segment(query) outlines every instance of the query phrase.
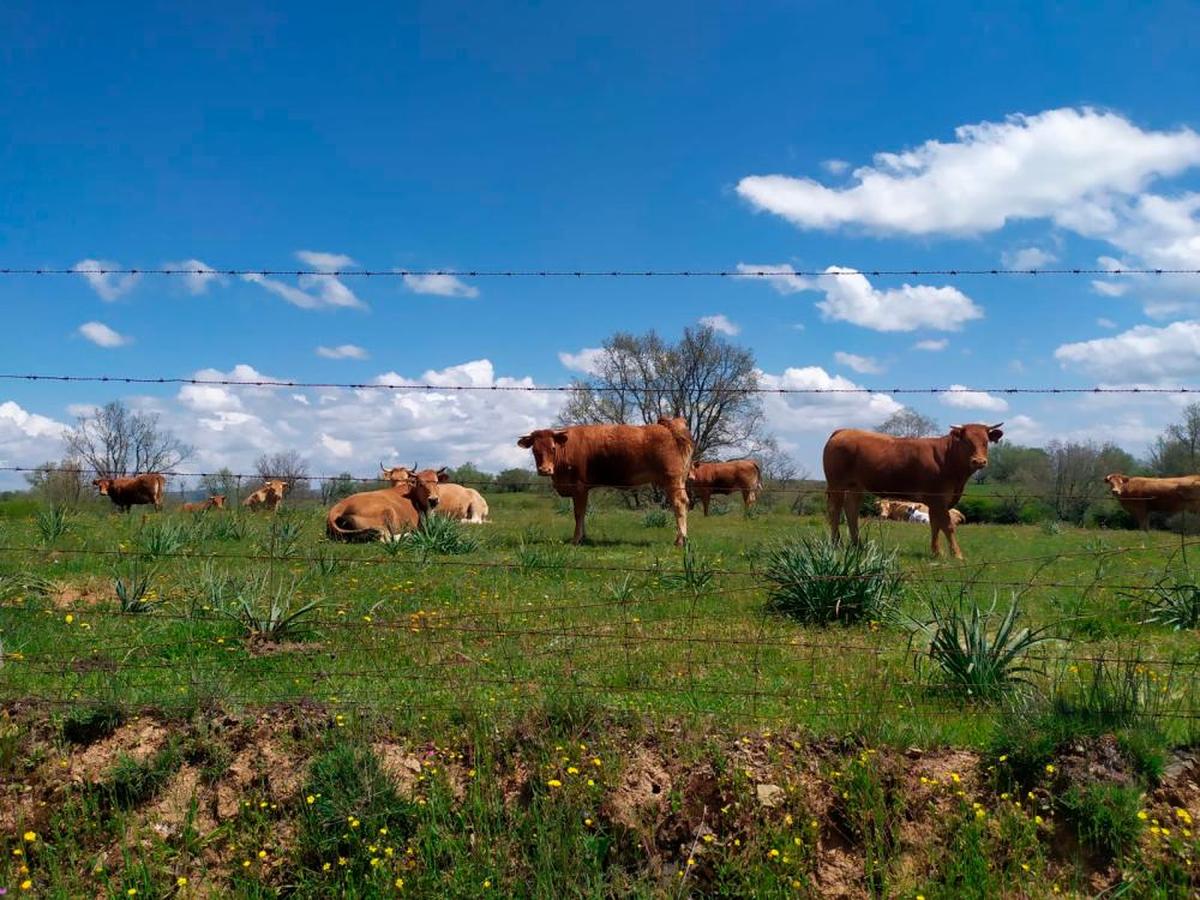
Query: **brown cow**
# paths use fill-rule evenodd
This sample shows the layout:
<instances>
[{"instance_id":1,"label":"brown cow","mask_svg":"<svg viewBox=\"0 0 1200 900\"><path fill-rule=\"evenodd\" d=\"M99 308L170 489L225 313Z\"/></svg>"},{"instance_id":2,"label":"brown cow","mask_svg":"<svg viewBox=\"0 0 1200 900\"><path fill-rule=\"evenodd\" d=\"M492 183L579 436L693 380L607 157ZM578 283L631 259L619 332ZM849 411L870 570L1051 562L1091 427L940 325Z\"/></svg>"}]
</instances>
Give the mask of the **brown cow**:
<instances>
[{"instance_id":1,"label":"brown cow","mask_svg":"<svg viewBox=\"0 0 1200 900\"><path fill-rule=\"evenodd\" d=\"M723 462L694 463L687 482L693 505L697 500L701 503L704 515L708 517L711 495L726 495L741 491L745 508L753 506L762 487L761 472L757 463L749 458Z\"/></svg>"},{"instance_id":2,"label":"brown cow","mask_svg":"<svg viewBox=\"0 0 1200 900\"><path fill-rule=\"evenodd\" d=\"M132 506L153 504L156 510L161 511L165 480L163 475L156 473L148 473L130 477L98 478L93 481L93 485L97 487L100 494L109 497L119 511L129 512Z\"/></svg>"},{"instance_id":3,"label":"brown cow","mask_svg":"<svg viewBox=\"0 0 1200 900\"><path fill-rule=\"evenodd\" d=\"M841 429L834 432L825 445L823 459L827 485L828 518L834 545L840 541L840 521L844 509L851 540L859 544L858 514L863 494L869 492L884 496L900 496L928 504L932 536L931 547L934 556L940 553L939 534L945 533L954 556L962 558L949 509L957 503L970 476L987 465L989 443L1000 441L1003 435L999 425L970 424L952 427L948 435L931 438L904 438L854 429Z\"/></svg>"},{"instance_id":4,"label":"brown cow","mask_svg":"<svg viewBox=\"0 0 1200 900\"><path fill-rule=\"evenodd\" d=\"M277 510L283 499L288 487L287 482L276 479L265 481L263 486L249 495L243 500L242 505L251 509L265 508L273 512Z\"/></svg>"},{"instance_id":5,"label":"brown cow","mask_svg":"<svg viewBox=\"0 0 1200 900\"><path fill-rule=\"evenodd\" d=\"M1163 478L1125 476L1119 473L1106 475L1105 481L1109 484L1112 494L1143 530L1149 530L1149 513L1200 512L1200 475Z\"/></svg>"},{"instance_id":6,"label":"brown cow","mask_svg":"<svg viewBox=\"0 0 1200 900\"><path fill-rule=\"evenodd\" d=\"M437 515L471 524L483 524L489 519L489 509L487 502L477 490L449 482L449 476L445 466L436 472L439 485ZM381 462L381 469L384 479L390 482L393 486L406 480L411 470L404 467L385 468Z\"/></svg>"},{"instance_id":7,"label":"brown cow","mask_svg":"<svg viewBox=\"0 0 1200 900\"><path fill-rule=\"evenodd\" d=\"M658 423L640 426L620 425L583 425L557 429L539 429L518 439L518 446L532 450L539 475L550 476L557 494L573 499L575 522L573 544L584 540L588 492L595 487L630 487L653 483L664 492L674 508L677 527L676 547L686 543L688 502L685 483L690 469L694 443L683 418L659 418Z\"/></svg>"},{"instance_id":8,"label":"brown cow","mask_svg":"<svg viewBox=\"0 0 1200 900\"><path fill-rule=\"evenodd\" d=\"M327 514L327 536L332 540L359 541L377 539L384 541L397 540L419 525L421 518L437 506L439 489L436 473L431 468L420 472L410 471L404 480L394 483L392 487L353 494L335 504Z\"/></svg>"},{"instance_id":9,"label":"brown cow","mask_svg":"<svg viewBox=\"0 0 1200 900\"><path fill-rule=\"evenodd\" d=\"M879 499L878 504L878 511L882 518L894 521L919 522L924 523L929 522L929 508L926 504L902 500L893 500ZM956 526L965 523L965 515L955 508L951 508L949 512L952 523Z\"/></svg>"},{"instance_id":10,"label":"brown cow","mask_svg":"<svg viewBox=\"0 0 1200 900\"><path fill-rule=\"evenodd\" d=\"M225 495L213 495L203 501L183 503L181 509L186 512L201 512L213 509L225 509Z\"/></svg>"}]
</instances>

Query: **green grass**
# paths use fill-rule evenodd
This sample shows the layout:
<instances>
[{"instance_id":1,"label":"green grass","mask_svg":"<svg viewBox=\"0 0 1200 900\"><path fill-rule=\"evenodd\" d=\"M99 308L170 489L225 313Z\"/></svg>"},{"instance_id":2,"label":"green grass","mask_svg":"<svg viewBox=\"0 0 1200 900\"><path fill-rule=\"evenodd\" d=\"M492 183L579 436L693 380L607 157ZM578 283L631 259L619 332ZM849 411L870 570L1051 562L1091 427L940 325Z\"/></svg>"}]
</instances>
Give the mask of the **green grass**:
<instances>
[{"instance_id":1,"label":"green grass","mask_svg":"<svg viewBox=\"0 0 1200 900\"><path fill-rule=\"evenodd\" d=\"M413 543L330 545L319 508L294 505L285 518L217 513L197 524L177 513L119 516L99 504L86 505L50 547L39 544L34 506L0 505L6 543L31 549L0 552L1 701L34 709L88 746L141 710L214 721L242 709L293 708L334 729L409 736L476 754L475 768L490 775L460 798L435 777L422 807L398 819L418 861L409 874L387 870L430 894L473 896L487 880L503 892L547 896L572 888L563 874L578 866L579 894L660 894L660 874L672 892L695 877L703 892L732 895L818 889L797 848L785 873L734 848L801 847L774 813L751 830L735 828L735 810L704 814L725 826L720 848L688 871L685 848L673 843L666 872L648 876L642 834L582 824L609 820L606 795L528 789L519 815L507 807L501 778L521 742L545 756L520 765L559 766L552 747L601 724L615 731L634 721L695 730L676 752L705 759L707 735L786 727L810 740L866 740L874 747L976 747L1027 791L1040 783L1038 774L1078 737L1114 733L1131 768L1150 785L1167 749L1194 741L1200 649L1190 628L1147 619L1146 600L1180 550L1177 536L1032 525L966 525L959 531L965 562L928 557L928 529L903 523L864 522L865 535L886 559L889 615L863 614L835 629L769 611L782 583L795 595L812 590L810 559L778 566L778 547L821 547L827 531L818 516L793 516L785 502L752 516L690 516L687 554L671 546L671 532L602 493L593 499L587 546L570 546L571 522L546 495L491 495L492 525L454 528L471 544L462 553ZM926 617L931 589L944 589L985 610L996 596L1019 595L1022 628L1051 629L1057 640L1023 648L1027 696L990 705L969 702L960 692L934 690L914 669L915 648L902 622ZM843 817L849 840L876 848L867 881L880 894L950 896L970 875L935 867L913 879L891 837L899 788L880 772L881 794L864 779ZM114 556L154 566L155 603L137 616L125 615L111 591ZM379 889L365 865L348 881L330 880L293 841L287 867L309 897L352 884L361 897ZM111 887L163 894L164 859L133 850ZM301 823L303 797L295 794L231 827L250 842L283 820ZM92 859L55 855L61 895L97 892L95 883L73 880ZM257 875L232 870L224 884L241 895L268 895L280 883ZM1014 842L984 831L961 837L988 860ZM195 751L196 765L217 779L238 751ZM325 736L303 737L314 759L341 750ZM717 753L708 764L719 781L740 771ZM269 632L282 644L268 652L247 634ZM500 846L507 862L493 866L484 839ZM669 801L689 809L686 782ZM531 710L550 718L531 728ZM1007 861L993 875L1015 877ZM365 779L371 764L355 756Z\"/></svg>"}]
</instances>

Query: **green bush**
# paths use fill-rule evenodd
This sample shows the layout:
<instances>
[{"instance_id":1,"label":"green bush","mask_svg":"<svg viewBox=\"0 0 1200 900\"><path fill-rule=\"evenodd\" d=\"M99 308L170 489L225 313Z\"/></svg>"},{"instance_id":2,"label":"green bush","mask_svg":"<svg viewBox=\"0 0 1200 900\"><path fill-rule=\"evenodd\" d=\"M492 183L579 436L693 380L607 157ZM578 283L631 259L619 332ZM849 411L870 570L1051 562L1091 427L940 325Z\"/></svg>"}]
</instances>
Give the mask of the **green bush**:
<instances>
[{"instance_id":1,"label":"green bush","mask_svg":"<svg viewBox=\"0 0 1200 900\"><path fill-rule=\"evenodd\" d=\"M65 505L57 504L38 508L35 520L42 544L46 546L52 545L71 530L72 524L72 516L69 509Z\"/></svg>"},{"instance_id":2,"label":"green bush","mask_svg":"<svg viewBox=\"0 0 1200 900\"><path fill-rule=\"evenodd\" d=\"M1175 630L1193 630L1200 627L1200 585L1190 580L1190 572L1188 576L1174 575L1163 578L1151 588L1146 604L1150 613L1144 623L1165 625Z\"/></svg>"},{"instance_id":3,"label":"green bush","mask_svg":"<svg viewBox=\"0 0 1200 900\"><path fill-rule=\"evenodd\" d=\"M896 551L886 552L873 542L835 546L826 540L806 538L778 545L768 550L765 565L765 576L769 583L768 608L808 624L851 624L862 621L883 621L891 618L900 595L902 582Z\"/></svg>"},{"instance_id":4,"label":"green bush","mask_svg":"<svg viewBox=\"0 0 1200 900\"><path fill-rule=\"evenodd\" d=\"M408 534L404 545L424 554L447 555L461 555L471 553L478 549L479 543L476 537L467 531L468 526L463 526L459 522L437 514L432 514L424 516L417 529Z\"/></svg>"},{"instance_id":5,"label":"green bush","mask_svg":"<svg viewBox=\"0 0 1200 900\"><path fill-rule=\"evenodd\" d=\"M661 528L666 527L671 524L671 519L665 510L661 509L651 510L644 514L642 521L643 527L652 528Z\"/></svg>"}]
</instances>

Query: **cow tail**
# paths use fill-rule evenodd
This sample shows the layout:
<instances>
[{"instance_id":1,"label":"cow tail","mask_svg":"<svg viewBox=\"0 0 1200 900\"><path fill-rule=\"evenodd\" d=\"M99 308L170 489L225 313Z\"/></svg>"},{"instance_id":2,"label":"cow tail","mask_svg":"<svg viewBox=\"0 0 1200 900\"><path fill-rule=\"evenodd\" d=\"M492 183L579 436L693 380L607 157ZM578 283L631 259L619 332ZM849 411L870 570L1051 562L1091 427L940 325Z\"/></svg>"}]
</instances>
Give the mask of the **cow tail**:
<instances>
[{"instance_id":1,"label":"cow tail","mask_svg":"<svg viewBox=\"0 0 1200 900\"><path fill-rule=\"evenodd\" d=\"M661 418L658 423L667 428L671 433L684 460L684 471L690 473L694 451L694 441L688 429L686 424L682 418Z\"/></svg>"},{"instance_id":2,"label":"cow tail","mask_svg":"<svg viewBox=\"0 0 1200 900\"><path fill-rule=\"evenodd\" d=\"M340 526L338 522L342 511L340 503L331 508L327 516L327 537L331 540L337 540L350 542L362 540L371 529L346 529Z\"/></svg>"},{"instance_id":3,"label":"cow tail","mask_svg":"<svg viewBox=\"0 0 1200 900\"><path fill-rule=\"evenodd\" d=\"M763 483L761 467L758 461L754 461L753 460L756 472L756 490L761 492L763 489Z\"/></svg>"}]
</instances>

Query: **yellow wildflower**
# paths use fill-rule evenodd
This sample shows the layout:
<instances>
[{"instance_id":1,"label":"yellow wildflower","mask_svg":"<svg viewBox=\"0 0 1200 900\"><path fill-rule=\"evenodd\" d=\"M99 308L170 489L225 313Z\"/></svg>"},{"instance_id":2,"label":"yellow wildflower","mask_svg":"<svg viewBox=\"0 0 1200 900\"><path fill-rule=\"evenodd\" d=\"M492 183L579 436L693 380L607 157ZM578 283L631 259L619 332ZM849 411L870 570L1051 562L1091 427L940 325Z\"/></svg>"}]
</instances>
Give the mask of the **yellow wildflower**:
<instances>
[{"instance_id":1,"label":"yellow wildflower","mask_svg":"<svg viewBox=\"0 0 1200 900\"><path fill-rule=\"evenodd\" d=\"M552 788L557 788L562 786L562 782L557 779L551 779L546 783Z\"/></svg>"},{"instance_id":2,"label":"yellow wildflower","mask_svg":"<svg viewBox=\"0 0 1200 900\"><path fill-rule=\"evenodd\" d=\"M34 843L37 839L37 834L32 831L26 831L23 836L24 841Z\"/></svg>"},{"instance_id":3,"label":"yellow wildflower","mask_svg":"<svg viewBox=\"0 0 1200 900\"><path fill-rule=\"evenodd\" d=\"M176 882L177 886L181 887L185 887L188 883L188 879L184 876L178 877Z\"/></svg>"}]
</instances>

